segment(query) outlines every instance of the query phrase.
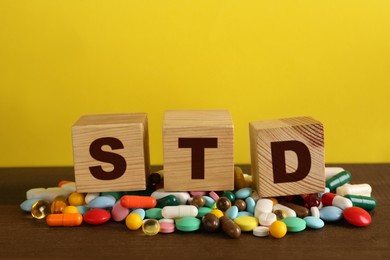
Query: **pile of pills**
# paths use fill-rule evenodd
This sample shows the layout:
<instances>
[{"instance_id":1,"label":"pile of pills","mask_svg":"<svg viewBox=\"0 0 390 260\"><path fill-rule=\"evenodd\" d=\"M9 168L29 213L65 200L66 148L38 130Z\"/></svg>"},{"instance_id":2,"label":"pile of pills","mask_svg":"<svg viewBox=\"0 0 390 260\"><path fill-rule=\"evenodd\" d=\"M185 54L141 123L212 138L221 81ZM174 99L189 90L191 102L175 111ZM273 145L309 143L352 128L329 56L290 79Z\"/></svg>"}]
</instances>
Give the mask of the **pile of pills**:
<instances>
[{"instance_id":1,"label":"pile of pills","mask_svg":"<svg viewBox=\"0 0 390 260\"><path fill-rule=\"evenodd\" d=\"M74 182L61 181L57 187L47 188L38 188L27 190L27 199L20 206L23 211L30 212L33 218L40 219L45 219L48 226L80 226L83 222L92 225L101 225L109 221L124 222L129 230L135 230L142 229L145 235L152 236L161 233L172 233L177 230L183 232L193 232L201 229L207 232L217 232L221 230L232 238L239 238L242 232L250 232L257 237L271 236L275 238L283 238L288 232L301 232L308 228L313 229L322 229L326 224L338 221L343 218L351 225L359 227L368 226L371 222L371 217L368 212L376 208L376 201L371 195L372 190L370 184L349 184L352 175L340 167L326 167L326 193L300 195L270 198L260 198L257 193L253 190L251 176L243 173L239 167L235 167L235 191L216 192L212 191L186 192L167 192L163 190L163 171L150 174L148 181L148 189L144 191L123 192L77 193Z\"/></svg>"}]
</instances>

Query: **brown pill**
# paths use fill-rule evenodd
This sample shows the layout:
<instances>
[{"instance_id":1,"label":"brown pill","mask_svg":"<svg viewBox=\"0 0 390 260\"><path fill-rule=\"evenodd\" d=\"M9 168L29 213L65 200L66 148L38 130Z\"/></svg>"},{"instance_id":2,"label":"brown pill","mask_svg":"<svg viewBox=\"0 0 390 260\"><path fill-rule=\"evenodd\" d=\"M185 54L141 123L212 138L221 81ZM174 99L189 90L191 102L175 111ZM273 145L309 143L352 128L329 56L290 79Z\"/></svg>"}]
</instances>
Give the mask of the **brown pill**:
<instances>
[{"instance_id":1,"label":"brown pill","mask_svg":"<svg viewBox=\"0 0 390 260\"><path fill-rule=\"evenodd\" d=\"M197 208L202 207L204 206L205 202L206 202L204 197L201 195L195 195L197 196L193 196L189 202L190 205L193 205L197 207Z\"/></svg>"},{"instance_id":2,"label":"brown pill","mask_svg":"<svg viewBox=\"0 0 390 260\"><path fill-rule=\"evenodd\" d=\"M220 223L219 219L213 214L209 213L204 216L203 215L202 222L204 230L208 232L212 232L216 231L219 227Z\"/></svg>"},{"instance_id":3,"label":"brown pill","mask_svg":"<svg viewBox=\"0 0 390 260\"><path fill-rule=\"evenodd\" d=\"M234 202L235 207L236 205L239 211L244 211L246 208L246 202L244 200L240 199L239 199Z\"/></svg>"},{"instance_id":4,"label":"brown pill","mask_svg":"<svg viewBox=\"0 0 390 260\"><path fill-rule=\"evenodd\" d=\"M240 237L241 233L241 228L230 219L226 216L223 216L219 218L220 224L221 222L222 229L228 236L232 238L236 238Z\"/></svg>"},{"instance_id":5,"label":"brown pill","mask_svg":"<svg viewBox=\"0 0 390 260\"><path fill-rule=\"evenodd\" d=\"M223 212L224 212L231 207L231 202L228 198L224 197L220 197L217 201L216 204L217 208Z\"/></svg>"},{"instance_id":6,"label":"brown pill","mask_svg":"<svg viewBox=\"0 0 390 260\"><path fill-rule=\"evenodd\" d=\"M298 217L303 218L309 215L309 209L304 207L290 202L282 201L281 204L295 211L297 216Z\"/></svg>"}]
</instances>

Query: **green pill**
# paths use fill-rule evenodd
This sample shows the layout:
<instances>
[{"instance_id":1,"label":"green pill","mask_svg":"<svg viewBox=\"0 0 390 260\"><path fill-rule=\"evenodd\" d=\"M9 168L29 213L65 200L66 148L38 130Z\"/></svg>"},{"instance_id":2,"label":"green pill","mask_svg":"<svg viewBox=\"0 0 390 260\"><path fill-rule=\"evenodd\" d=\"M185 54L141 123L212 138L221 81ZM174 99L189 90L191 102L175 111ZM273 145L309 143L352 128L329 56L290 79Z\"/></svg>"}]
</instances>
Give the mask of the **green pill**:
<instances>
[{"instance_id":1,"label":"green pill","mask_svg":"<svg viewBox=\"0 0 390 260\"><path fill-rule=\"evenodd\" d=\"M332 190L336 190L336 188L341 186L347 183L351 180L351 174L347 171L342 171L326 181L326 187L330 189L332 192Z\"/></svg>"},{"instance_id":2,"label":"green pill","mask_svg":"<svg viewBox=\"0 0 390 260\"><path fill-rule=\"evenodd\" d=\"M281 220L279 220L283 222L286 224L288 233L289 232L298 232L302 231L306 229L306 224L305 220L302 219L297 217L288 217Z\"/></svg>"},{"instance_id":3,"label":"green pill","mask_svg":"<svg viewBox=\"0 0 390 260\"><path fill-rule=\"evenodd\" d=\"M179 201L175 195L170 195L166 196L157 200L157 203L156 207L161 208L162 208L166 206L175 206L179 205Z\"/></svg>"},{"instance_id":4,"label":"green pill","mask_svg":"<svg viewBox=\"0 0 390 260\"><path fill-rule=\"evenodd\" d=\"M359 195L346 195L343 197L350 199L352 202L353 206L359 207L365 209L366 211L370 211L376 208L376 199L372 197L363 196Z\"/></svg>"},{"instance_id":5,"label":"green pill","mask_svg":"<svg viewBox=\"0 0 390 260\"><path fill-rule=\"evenodd\" d=\"M198 213L196 217L199 218L201 218L212 211L212 209L207 207L199 207L198 209Z\"/></svg>"},{"instance_id":6,"label":"green pill","mask_svg":"<svg viewBox=\"0 0 390 260\"><path fill-rule=\"evenodd\" d=\"M161 214L162 209L160 208L150 208L145 211L146 218L149 219L156 219L158 220L163 218L162 213Z\"/></svg>"},{"instance_id":7,"label":"green pill","mask_svg":"<svg viewBox=\"0 0 390 260\"><path fill-rule=\"evenodd\" d=\"M179 219L178 219L175 221L176 225L176 229L185 232L190 232L198 230L200 228L201 220L195 217L184 217Z\"/></svg>"}]
</instances>

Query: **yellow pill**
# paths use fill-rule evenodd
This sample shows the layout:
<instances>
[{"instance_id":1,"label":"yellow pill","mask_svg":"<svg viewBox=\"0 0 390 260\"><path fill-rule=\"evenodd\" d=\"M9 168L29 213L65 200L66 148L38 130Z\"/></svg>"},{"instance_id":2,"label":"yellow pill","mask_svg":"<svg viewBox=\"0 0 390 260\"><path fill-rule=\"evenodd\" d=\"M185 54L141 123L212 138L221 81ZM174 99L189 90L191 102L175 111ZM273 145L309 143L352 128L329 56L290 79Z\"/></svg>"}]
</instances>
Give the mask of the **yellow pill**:
<instances>
[{"instance_id":1,"label":"yellow pill","mask_svg":"<svg viewBox=\"0 0 390 260\"><path fill-rule=\"evenodd\" d=\"M272 197L267 199L273 200L272 201L274 206L275 205L278 204L278 200L276 198Z\"/></svg>"},{"instance_id":2,"label":"yellow pill","mask_svg":"<svg viewBox=\"0 0 390 260\"><path fill-rule=\"evenodd\" d=\"M218 219L222 217L223 215L224 217L224 214L221 210L217 209L212 209L210 213L215 215Z\"/></svg>"},{"instance_id":3,"label":"yellow pill","mask_svg":"<svg viewBox=\"0 0 390 260\"><path fill-rule=\"evenodd\" d=\"M126 218L125 223L126 221L126 226L131 230L138 230L142 225L142 220L141 216L135 213L130 213Z\"/></svg>"},{"instance_id":4,"label":"yellow pill","mask_svg":"<svg viewBox=\"0 0 390 260\"><path fill-rule=\"evenodd\" d=\"M77 206L84 205L85 203L85 195L77 192L74 192L70 194L68 198L69 205L73 206Z\"/></svg>"},{"instance_id":5,"label":"yellow pill","mask_svg":"<svg viewBox=\"0 0 390 260\"><path fill-rule=\"evenodd\" d=\"M234 221L241 229L243 231L251 231L259 225L258 219L254 217L248 216L242 216L235 218Z\"/></svg>"},{"instance_id":6,"label":"yellow pill","mask_svg":"<svg viewBox=\"0 0 390 260\"><path fill-rule=\"evenodd\" d=\"M234 169L234 185L236 190L247 187L247 183L246 182L243 174L242 169L237 166Z\"/></svg>"},{"instance_id":7,"label":"yellow pill","mask_svg":"<svg viewBox=\"0 0 390 260\"><path fill-rule=\"evenodd\" d=\"M62 213L79 213L78 209L76 208L78 207L72 206L67 206L63 209Z\"/></svg>"},{"instance_id":8,"label":"yellow pill","mask_svg":"<svg viewBox=\"0 0 390 260\"><path fill-rule=\"evenodd\" d=\"M270 231L269 229L271 236L273 236L275 238L282 238L286 235L287 231L287 227L285 223L281 221L277 220L278 221L273 222L270 227Z\"/></svg>"}]
</instances>

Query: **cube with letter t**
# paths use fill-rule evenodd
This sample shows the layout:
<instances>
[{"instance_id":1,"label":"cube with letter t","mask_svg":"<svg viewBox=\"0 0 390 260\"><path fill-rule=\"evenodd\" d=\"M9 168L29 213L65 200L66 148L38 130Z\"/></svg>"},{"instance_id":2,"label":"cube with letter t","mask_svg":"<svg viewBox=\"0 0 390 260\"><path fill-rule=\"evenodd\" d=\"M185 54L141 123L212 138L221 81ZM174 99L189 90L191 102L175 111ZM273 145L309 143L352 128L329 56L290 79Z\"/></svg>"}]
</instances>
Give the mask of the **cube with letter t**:
<instances>
[{"instance_id":1,"label":"cube with letter t","mask_svg":"<svg viewBox=\"0 0 390 260\"><path fill-rule=\"evenodd\" d=\"M251 154L252 174L254 183L258 193L262 197L281 196L323 192L325 188L325 183L324 142L323 126L320 122L308 117L296 117L283 119L264 121L250 122L250 138Z\"/></svg>"},{"instance_id":2,"label":"cube with letter t","mask_svg":"<svg viewBox=\"0 0 390 260\"><path fill-rule=\"evenodd\" d=\"M142 190L146 189L146 178L150 170L147 113L130 113L128 114L114 114L86 115L81 117L72 127L75 176L77 192L85 192L119 191L138 190Z\"/></svg>"},{"instance_id":3,"label":"cube with letter t","mask_svg":"<svg viewBox=\"0 0 390 260\"><path fill-rule=\"evenodd\" d=\"M164 180L164 189L167 191L199 191L222 190L232 190L234 187L234 130L232 120L229 111L223 110L177 110L175 111L166 111L164 116L163 131Z\"/></svg>"}]
</instances>

